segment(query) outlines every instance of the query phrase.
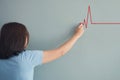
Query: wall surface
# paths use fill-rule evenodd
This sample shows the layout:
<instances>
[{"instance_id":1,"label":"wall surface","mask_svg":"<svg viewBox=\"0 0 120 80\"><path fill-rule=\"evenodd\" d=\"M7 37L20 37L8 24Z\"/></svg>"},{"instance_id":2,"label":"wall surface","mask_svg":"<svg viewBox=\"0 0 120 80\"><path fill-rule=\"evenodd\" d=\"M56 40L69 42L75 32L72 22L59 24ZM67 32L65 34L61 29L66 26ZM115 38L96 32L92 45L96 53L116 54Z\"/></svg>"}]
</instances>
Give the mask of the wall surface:
<instances>
[{"instance_id":1,"label":"wall surface","mask_svg":"<svg viewBox=\"0 0 120 80\"><path fill-rule=\"evenodd\" d=\"M20 22L26 25L30 33L30 43L28 49L37 49L42 50L53 49L55 48L70 38L73 34L75 28L77 24L83 20L86 16L88 8L89 3L91 7L92 17L93 21L100 22L120 22L120 13L119 6L120 0L0 0L0 26L7 22ZM50 63L40 66L36 67L35 70L34 80L120 80L120 29L120 25L107 25L100 24L102 25L96 24L97 25L92 24L91 25L89 21L88 26L89 27L85 30L85 34L82 37L69 52L69 53L59 59L56 60Z\"/></svg>"}]
</instances>

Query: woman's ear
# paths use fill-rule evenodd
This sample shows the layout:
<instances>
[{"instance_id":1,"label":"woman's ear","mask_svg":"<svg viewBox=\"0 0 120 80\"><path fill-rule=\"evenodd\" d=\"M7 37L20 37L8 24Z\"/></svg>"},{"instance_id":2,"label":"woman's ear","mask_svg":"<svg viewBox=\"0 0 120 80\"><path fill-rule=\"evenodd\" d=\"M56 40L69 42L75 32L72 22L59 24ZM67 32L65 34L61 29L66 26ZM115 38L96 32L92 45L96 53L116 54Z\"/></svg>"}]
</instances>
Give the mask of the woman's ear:
<instances>
[{"instance_id":1,"label":"woman's ear","mask_svg":"<svg viewBox=\"0 0 120 80\"><path fill-rule=\"evenodd\" d=\"M28 38L26 37L25 41L24 48L26 48L28 44Z\"/></svg>"}]
</instances>

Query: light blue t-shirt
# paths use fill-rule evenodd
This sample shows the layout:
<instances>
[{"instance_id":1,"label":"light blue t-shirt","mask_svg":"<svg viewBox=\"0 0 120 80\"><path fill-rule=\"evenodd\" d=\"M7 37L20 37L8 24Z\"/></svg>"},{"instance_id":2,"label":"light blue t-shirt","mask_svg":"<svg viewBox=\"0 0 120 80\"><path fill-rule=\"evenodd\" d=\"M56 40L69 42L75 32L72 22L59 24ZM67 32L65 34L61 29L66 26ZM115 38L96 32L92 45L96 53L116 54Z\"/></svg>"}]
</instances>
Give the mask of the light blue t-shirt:
<instances>
[{"instance_id":1,"label":"light blue t-shirt","mask_svg":"<svg viewBox=\"0 0 120 80\"><path fill-rule=\"evenodd\" d=\"M0 59L0 80L33 80L34 67L38 65L41 65L42 63L43 55L43 51L37 50L27 50L23 52L17 56L15 56L9 59L3 60Z\"/></svg>"}]
</instances>

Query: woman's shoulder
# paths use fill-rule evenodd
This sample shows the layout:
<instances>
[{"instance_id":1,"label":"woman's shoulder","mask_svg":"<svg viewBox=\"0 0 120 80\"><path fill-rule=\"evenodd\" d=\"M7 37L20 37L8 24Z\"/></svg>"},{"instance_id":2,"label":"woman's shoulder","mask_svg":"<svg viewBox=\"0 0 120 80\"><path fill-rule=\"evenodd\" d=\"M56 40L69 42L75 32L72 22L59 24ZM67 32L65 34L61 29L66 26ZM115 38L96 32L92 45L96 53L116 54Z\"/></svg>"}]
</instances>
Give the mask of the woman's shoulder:
<instances>
[{"instance_id":1,"label":"woman's shoulder","mask_svg":"<svg viewBox=\"0 0 120 80\"><path fill-rule=\"evenodd\" d=\"M19 56L28 56L39 55L43 53L43 51L41 50L25 50L19 54L21 55Z\"/></svg>"},{"instance_id":2,"label":"woman's shoulder","mask_svg":"<svg viewBox=\"0 0 120 80\"><path fill-rule=\"evenodd\" d=\"M41 50L26 50L22 52L19 56L19 57L22 61L26 61L25 60L30 62L34 65L42 64L43 55L43 51Z\"/></svg>"}]
</instances>

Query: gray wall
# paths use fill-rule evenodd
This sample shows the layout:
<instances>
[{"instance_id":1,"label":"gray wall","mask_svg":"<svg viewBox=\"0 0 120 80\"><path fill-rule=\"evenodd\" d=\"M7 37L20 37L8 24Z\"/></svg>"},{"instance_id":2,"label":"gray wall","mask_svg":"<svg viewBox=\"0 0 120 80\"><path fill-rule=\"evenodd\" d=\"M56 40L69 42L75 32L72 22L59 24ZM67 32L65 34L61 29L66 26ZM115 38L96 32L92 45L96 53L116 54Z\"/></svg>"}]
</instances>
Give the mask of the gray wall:
<instances>
[{"instance_id":1,"label":"gray wall","mask_svg":"<svg viewBox=\"0 0 120 80\"><path fill-rule=\"evenodd\" d=\"M94 21L103 21L101 22L110 21L116 21L120 22L120 13L119 6L120 0L0 0L0 25L1 27L4 23L13 21L20 22L26 25L30 33L30 43L28 49L38 49L43 50L52 49L58 46L64 42L72 36L76 25L80 22L86 17L87 9L89 4L91 5L93 20ZM82 38L78 40L78 41L68 54L64 56L59 59L47 64L40 66L36 67L35 70L34 80L120 80L120 35L119 37L120 31L120 25L96 25L88 24L89 28L85 30L85 33Z\"/></svg>"}]
</instances>

